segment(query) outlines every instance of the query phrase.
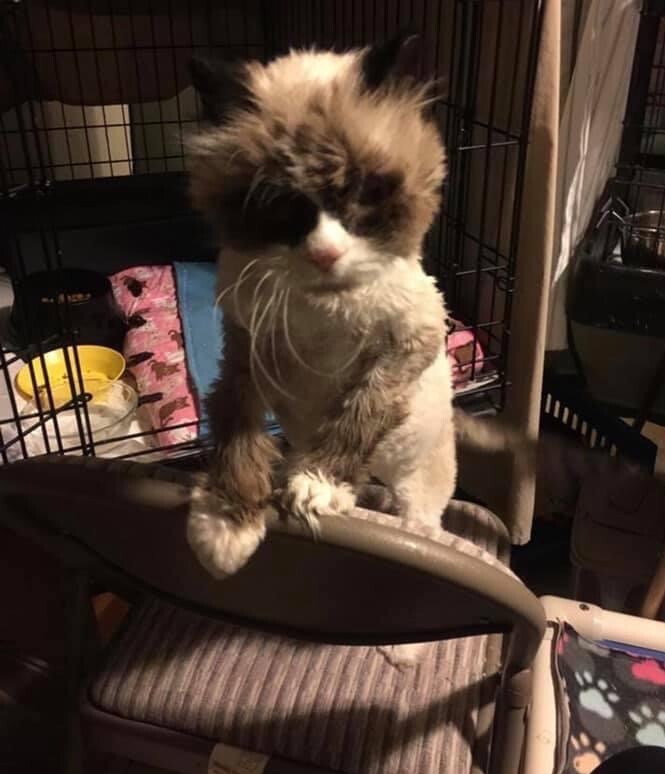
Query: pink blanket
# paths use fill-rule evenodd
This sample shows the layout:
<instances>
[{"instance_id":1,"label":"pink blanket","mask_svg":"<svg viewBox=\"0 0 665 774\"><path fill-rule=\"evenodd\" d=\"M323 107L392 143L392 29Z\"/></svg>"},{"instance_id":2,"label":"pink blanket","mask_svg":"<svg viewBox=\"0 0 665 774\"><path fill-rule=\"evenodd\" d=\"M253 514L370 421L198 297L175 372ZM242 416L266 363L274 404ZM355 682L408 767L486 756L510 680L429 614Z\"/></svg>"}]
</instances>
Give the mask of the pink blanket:
<instances>
[{"instance_id":1,"label":"pink blanket","mask_svg":"<svg viewBox=\"0 0 665 774\"><path fill-rule=\"evenodd\" d=\"M469 382L472 378L477 379L481 374L484 363L484 352L479 342L471 330L458 321L451 320L453 325L447 340L447 353L451 366L453 385L456 389Z\"/></svg>"},{"instance_id":2,"label":"pink blanket","mask_svg":"<svg viewBox=\"0 0 665 774\"><path fill-rule=\"evenodd\" d=\"M174 274L171 266L136 267L114 274L110 278L115 296L130 325L125 341L124 355L137 384L137 388L153 428L161 431L156 435L159 446L173 445L197 438L198 413L195 399L189 387L181 324L178 312Z\"/></svg>"}]
</instances>

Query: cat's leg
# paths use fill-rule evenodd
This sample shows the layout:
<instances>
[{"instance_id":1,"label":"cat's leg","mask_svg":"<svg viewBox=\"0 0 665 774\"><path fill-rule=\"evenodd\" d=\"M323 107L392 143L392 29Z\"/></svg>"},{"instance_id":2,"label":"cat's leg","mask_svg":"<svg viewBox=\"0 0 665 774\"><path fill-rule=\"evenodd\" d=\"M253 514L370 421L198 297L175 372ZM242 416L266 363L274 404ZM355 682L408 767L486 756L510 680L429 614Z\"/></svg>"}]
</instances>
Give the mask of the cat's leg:
<instances>
[{"instance_id":1,"label":"cat's leg","mask_svg":"<svg viewBox=\"0 0 665 774\"><path fill-rule=\"evenodd\" d=\"M457 475L457 465L454 432L445 427L436 444L425 452L415 467L403 471L397 470L395 477L391 483L399 505L399 513L405 522L419 522L435 528L441 528L443 514L455 490Z\"/></svg>"},{"instance_id":2,"label":"cat's leg","mask_svg":"<svg viewBox=\"0 0 665 774\"><path fill-rule=\"evenodd\" d=\"M437 528L441 527L441 516L454 492L457 475L456 446L453 418L451 376L446 353L442 352L433 364L424 372L411 396L408 415L403 422L384 438L378 446L371 462L371 473L391 489L397 502L399 514L405 521L417 521Z\"/></svg>"},{"instance_id":3,"label":"cat's leg","mask_svg":"<svg viewBox=\"0 0 665 774\"><path fill-rule=\"evenodd\" d=\"M206 484L197 487L193 490L187 533L189 543L203 566L216 578L236 571L246 563L265 536L265 514L273 492L272 471L280 456L275 441L264 432L264 407L253 383L249 368L249 340L246 332L225 319L225 355L220 375L207 402L209 420L215 441L215 449Z\"/></svg>"},{"instance_id":4,"label":"cat's leg","mask_svg":"<svg viewBox=\"0 0 665 774\"><path fill-rule=\"evenodd\" d=\"M451 470L451 460L439 455L432 455L441 457L436 475L431 466L432 459L423 459L417 468L403 468L399 464L391 466L391 471L394 477L385 483L393 489L398 505L399 515L407 522L406 529L409 521L420 522L436 528L441 528L441 516L453 492L455 480L454 463L454 454L452 460L453 469ZM413 668L421 659L427 643L410 643L406 644L380 646L379 650L387 661L399 669Z\"/></svg>"},{"instance_id":5,"label":"cat's leg","mask_svg":"<svg viewBox=\"0 0 665 774\"><path fill-rule=\"evenodd\" d=\"M441 528L441 518L454 491L456 479L456 468L454 446L442 440L421 463L415 470L401 470L401 476L398 466L396 479L388 483L394 490L399 506L399 513L406 523L407 530L409 521L422 523L435 528ZM390 663L400 669L414 667L422 658L423 650L427 647L427 643L412 643L408 644L383 646L378 649Z\"/></svg>"},{"instance_id":6,"label":"cat's leg","mask_svg":"<svg viewBox=\"0 0 665 774\"><path fill-rule=\"evenodd\" d=\"M407 522L420 522L436 529L441 529L441 518L454 492L457 471L454 434L444 406L441 430L438 437L432 445L421 431L416 435L422 443L419 447L407 422L383 448L383 459L377 459L377 473L393 491L397 500L399 515ZM427 644L414 643L410 644L381 646L379 650L388 661L398 668L409 668L418 663ZM405 444L411 436L410 449L412 453L401 461L393 454L388 454L398 443Z\"/></svg>"}]
</instances>

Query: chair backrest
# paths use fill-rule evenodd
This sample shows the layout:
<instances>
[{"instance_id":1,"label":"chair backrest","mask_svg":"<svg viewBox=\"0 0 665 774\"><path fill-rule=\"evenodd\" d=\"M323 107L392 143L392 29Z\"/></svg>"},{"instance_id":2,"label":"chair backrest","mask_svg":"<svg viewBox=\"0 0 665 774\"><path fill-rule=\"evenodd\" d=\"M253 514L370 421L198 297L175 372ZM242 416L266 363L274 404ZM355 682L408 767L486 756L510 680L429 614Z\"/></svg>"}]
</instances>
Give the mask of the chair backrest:
<instances>
[{"instance_id":1,"label":"chair backrest","mask_svg":"<svg viewBox=\"0 0 665 774\"><path fill-rule=\"evenodd\" d=\"M438 542L389 526L351 517L321 519L321 534L316 542L293 520L270 519L267 539L244 569L226 580L214 580L198 563L185 540L191 476L142 464L86 458L44 457L0 468L0 522L31 536L70 565L118 583L141 588L202 613L301 638L337 643L362 644L432 640L501 631L512 631L511 668L529 667L545 627L543 608L530 591L512 574Z\"/></svg>"}]
</instances>

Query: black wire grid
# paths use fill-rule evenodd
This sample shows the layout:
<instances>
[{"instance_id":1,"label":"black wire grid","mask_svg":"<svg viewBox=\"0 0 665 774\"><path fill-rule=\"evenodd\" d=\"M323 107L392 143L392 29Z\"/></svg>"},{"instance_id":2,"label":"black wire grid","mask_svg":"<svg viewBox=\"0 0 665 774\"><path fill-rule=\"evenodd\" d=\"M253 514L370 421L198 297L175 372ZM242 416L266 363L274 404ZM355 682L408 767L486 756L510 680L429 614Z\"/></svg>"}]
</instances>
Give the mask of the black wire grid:
<instances>
[{"instance_id":1,"label":"black wire grid","mask_svg":"<svg viewBox=\"0 0 665 774\"><path fill-rule=\"evenodd\" d=\"M137 264L164 263L186 255L200 259L214 256L214 247L184 199L185 158L178 137L199 123L198 105L188 82L187 63L192 53L265 59L294 47L316 45L340 49L368 44L406 28L419 32L422 38L422 74L440 80L442 96L435 110L447 144L449 169L443 212L426 240L426 264L444 289L451 312L477 336L485 351L483 362L472 362L472 379L465 393L500 408L503 402L528 132L541 17L541 2L533 0L242 0L120 0L0 0L0 260L15 285L32 272L76 266L111 272ZM10 401L10 416L0 417L0 459L6 464L12 445L26 457L25 437L31 432L42 432L45 418L54 415L40 407L27 428L14 396L10 367L18 359L29 360L59 346L76 344L67 293L58 308L59 333L18 352L0 345L0 381ZM77 444L66 446L58 433L52 452L103 453L92 435L83 391L74 402L80 436ZM83 385L76 348L66 364L71 384ZM199 449L198 441L169 448L170 453L189 454Z\"/></svg>"},{"instance_id":2,"label":"black wire grid","mask_svg":"<svg viewBox=\"0 0 665 774\"><path fill-rule=\"evenodd\" d=\"M665 0L644 0L633 62L620 151L615 176L609 181L607 194L600 203L599 217L604 217L610 207L623 219L628 215L650 211L660 213L660 217L651 225L665 234ZM624 241L630 241L634 229L640 228L639 223L624 229ZM610 231L608 240L603 247L606 251L614 248L614 233Z\"/></svg>"}]
</instances>

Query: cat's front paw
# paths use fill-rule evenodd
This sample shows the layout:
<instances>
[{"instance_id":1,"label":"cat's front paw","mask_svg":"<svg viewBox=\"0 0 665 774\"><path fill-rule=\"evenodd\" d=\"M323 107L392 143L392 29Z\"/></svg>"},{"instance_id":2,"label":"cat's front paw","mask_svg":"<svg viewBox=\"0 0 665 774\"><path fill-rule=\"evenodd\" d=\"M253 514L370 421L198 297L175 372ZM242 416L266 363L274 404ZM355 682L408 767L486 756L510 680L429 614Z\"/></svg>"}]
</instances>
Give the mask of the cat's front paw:
<instances>
[{"instance_id":1,"label":"cat's front paw","mask_svg":"<svg viewBox=\"0 0 665 774\"><path fill-rule=\"evenodd\" d=\"M345 483L336 483L319 471L304 471L295 474L289 478L283 499L285 507L299 519L303 521L315 536L318 532L319 526L318 521L319 517L345 515L351 512L355 506L356 498L351 486Z\"/></svg>"},{"instance_id":2,"label":"cat's front paw","mask_svg":"<svg viewBox=\"0 0 665 774\"><path fill-rule=\"evenodd\" d=\"M187 537L191 548L204 568L215 578L223 578L238 571L254 553L265 536L266 531L264 514L260 511L255 512L243 511L224 500L220 495L203 487L197 486L192 491L187 528Z\"/></svg>"}]
</instances>

